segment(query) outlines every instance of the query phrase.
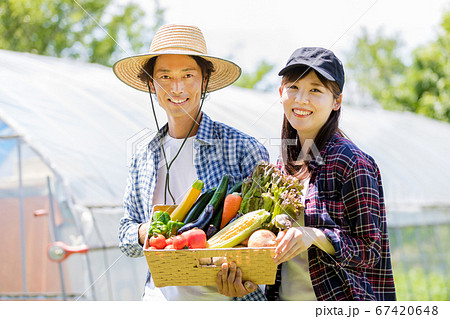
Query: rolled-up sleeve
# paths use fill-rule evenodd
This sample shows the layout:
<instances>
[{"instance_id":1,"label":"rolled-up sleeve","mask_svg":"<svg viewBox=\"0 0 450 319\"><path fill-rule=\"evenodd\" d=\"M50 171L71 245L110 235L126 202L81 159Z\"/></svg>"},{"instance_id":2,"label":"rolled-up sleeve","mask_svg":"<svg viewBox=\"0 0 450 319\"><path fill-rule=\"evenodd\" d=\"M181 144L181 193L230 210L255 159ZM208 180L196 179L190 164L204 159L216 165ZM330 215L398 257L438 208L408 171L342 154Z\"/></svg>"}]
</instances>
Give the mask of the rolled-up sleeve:
<instances>
[{"instance_id":1,"label":"rolled-up sleeve","mask_svg":"<svg viewBox=\"0 0 450 319\"><path fill-rule=\"evenodd\" d=\"M138 231L140 224L145 223L145 217L143 213L143 209L136 192L137 184L137 179L136 160L133 159L129 172L126 189L124 196L124 216L120 219L119 230L119 248L124 254L130 257L139 257L143 256L143 248L139 242Z\"/></svg>"},{"instance_id":2,"label":"rolled-up sleeve","mask_svg":"<svg viewBox=\"0 0 450 319\"><path fill-rule=\"evenodd\" d=\"M335 250L334 260L343 267L368 268L372 268L379 262L381 253L381 235L380 225L382 218L381 213L379 187L377 179L377 170L369 162L357 158L344 177L341 190L343 215L338 219L334 213L333 220L344 227L327 228L322 228L332 244ZM326 205L323 205L322 209L327 210Z\"/></svg>"}]
</instances>

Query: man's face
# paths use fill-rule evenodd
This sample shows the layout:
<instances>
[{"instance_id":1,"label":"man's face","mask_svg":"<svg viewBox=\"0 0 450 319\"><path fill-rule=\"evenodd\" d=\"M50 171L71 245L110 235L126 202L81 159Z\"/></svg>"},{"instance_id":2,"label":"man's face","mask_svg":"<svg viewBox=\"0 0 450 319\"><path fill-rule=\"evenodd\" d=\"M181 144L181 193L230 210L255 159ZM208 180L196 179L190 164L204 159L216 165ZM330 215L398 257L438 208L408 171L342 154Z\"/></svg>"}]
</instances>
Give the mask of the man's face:
<instances>
[{"instance_id":1,"label":"man's face","mask_svg":"<svg viewBox=\"0 0 450 319\"><path fill-rule=\"evenodd\" d=\"M161 55L156 60L153 75L153 83L150 82L150 86L157 96L158 101L160 105L172 119L189 117L195 120L200 104L202 80L202 74L201 69L194 59L186 55Z\"/></svg>"}]
</instances>

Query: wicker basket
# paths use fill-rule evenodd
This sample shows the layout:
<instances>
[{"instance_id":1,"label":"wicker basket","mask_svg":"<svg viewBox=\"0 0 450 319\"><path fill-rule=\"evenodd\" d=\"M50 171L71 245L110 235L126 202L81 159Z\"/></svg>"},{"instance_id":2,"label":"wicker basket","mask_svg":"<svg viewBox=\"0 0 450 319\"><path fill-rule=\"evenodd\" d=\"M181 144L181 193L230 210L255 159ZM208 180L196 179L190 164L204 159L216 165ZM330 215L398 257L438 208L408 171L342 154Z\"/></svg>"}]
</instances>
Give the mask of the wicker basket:
<instances>
[{"instance_id":1,"label":"wicker basket","mask_svg":"<svg viewBox=\"0 0 450 319\"><path fill-rule=\"evenodd\" d=\"M257 284L274 284L276 275L277 266L273 260L275 248L240 248L218 249L194 249L172 250L155 250L149 249L148 237L144 245L144 251L150 271L156 287L175 286L215 286L217 275L220 270L220 265L209 264L209 265L204 264L199 260L203 258L225 257L227 262L234 261L237 266L241 268L243 276L243 281L249 280ZM170 213L177 206L164 206L160 205L154 207L154 210L164 210Z\"/></svg>"}]
</instances>

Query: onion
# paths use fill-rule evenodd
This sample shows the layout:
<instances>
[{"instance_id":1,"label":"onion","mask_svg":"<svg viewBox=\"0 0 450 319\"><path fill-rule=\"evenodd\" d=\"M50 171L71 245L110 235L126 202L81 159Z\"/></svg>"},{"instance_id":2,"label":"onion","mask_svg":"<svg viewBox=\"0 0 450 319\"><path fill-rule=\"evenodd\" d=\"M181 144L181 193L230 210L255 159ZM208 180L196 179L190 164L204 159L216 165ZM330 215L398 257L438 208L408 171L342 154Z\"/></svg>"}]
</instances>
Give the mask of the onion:
<instances>
[{"instance_id":1,"label":"onion","mask_svg":"<svg viewBox=\"0 0 450 319\"><path fill-rule=\"evenodd\" d=\"M248 247L276 247L277 245L276 239L276 235L272 232L269 230L264 229L260 229L252 233L252 234L249 238L248 243Z\"/></svg>"}]
</instances>

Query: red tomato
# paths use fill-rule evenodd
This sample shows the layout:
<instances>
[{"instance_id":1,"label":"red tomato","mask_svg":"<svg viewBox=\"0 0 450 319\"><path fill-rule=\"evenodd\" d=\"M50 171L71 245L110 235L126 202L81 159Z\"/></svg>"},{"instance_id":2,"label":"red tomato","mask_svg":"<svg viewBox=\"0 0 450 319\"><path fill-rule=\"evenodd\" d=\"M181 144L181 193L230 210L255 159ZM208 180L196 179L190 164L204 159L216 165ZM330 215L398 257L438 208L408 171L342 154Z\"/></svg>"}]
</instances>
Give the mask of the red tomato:
<instances>
[{"instance_id":1,"label":"red tomato","mask_svg":"<svg viewBox=\"0 0 450 319\"><path fill-rule=\"evenodd\" d=\"M164 236L160 234L156 235L158 236L152 236L150 240L150 246L155 248L158 249L164 249L166 246L166 240Z\"/></svg>"},{"instance_id":2,"label":"red tomato","mask_svg":"<svg viewBox=\"0 0 450 319\"><path fill-rule=\"evenodd\" d=\"M180 235L173 237L173 247L178 250L181 249L182 249L187 246L188 246L188 242L186 238L184 236Z\"/></svg>"},{"instance_id":3,"label":"red tomato","mask_svg":"<svg viewBox=\"0 0 450 319\"><path fill-rule=\"evenodd\" d=\"M182 233L182 237L183 236L187 239L189 248L193 249L204 248L206 247L206 242L207 240L205 232L203 230L196 228L193 229Z\"/></svg>"},{"instance_id":4,"label":"red tomato","mask_svg":"<svg viewBox=\"0 0 450 319\"><path fill-rule=\"evenodd\" d=\"M173 245L171 244L169 245L167 245L164 249L166 250L170 249L174 249Z\"/></svg>"},{"instance_id":5,"label":"red tomato","mask_svg":"<svg viewBox=\"0 0 450 319\"><path fill-rule=\"evenodd\" d=\"M166 245L172 245L173 243L173 238L171 237L167 239L166 240Z\"/></svg>"}]
</instances>

